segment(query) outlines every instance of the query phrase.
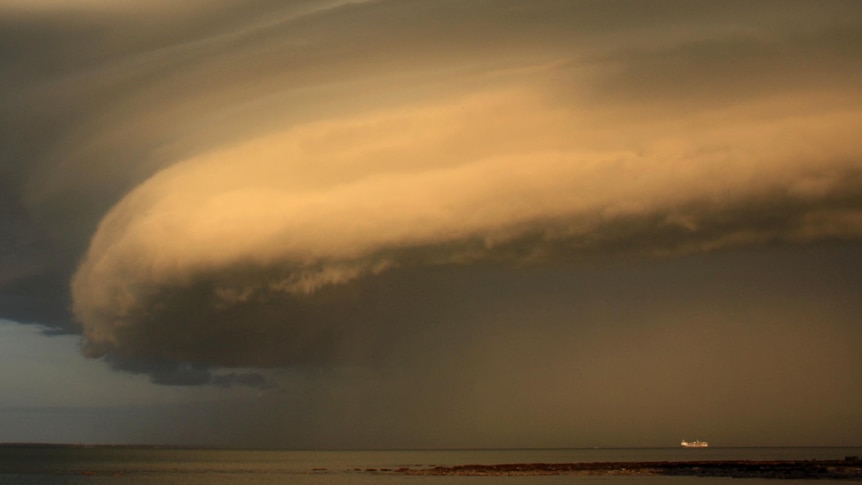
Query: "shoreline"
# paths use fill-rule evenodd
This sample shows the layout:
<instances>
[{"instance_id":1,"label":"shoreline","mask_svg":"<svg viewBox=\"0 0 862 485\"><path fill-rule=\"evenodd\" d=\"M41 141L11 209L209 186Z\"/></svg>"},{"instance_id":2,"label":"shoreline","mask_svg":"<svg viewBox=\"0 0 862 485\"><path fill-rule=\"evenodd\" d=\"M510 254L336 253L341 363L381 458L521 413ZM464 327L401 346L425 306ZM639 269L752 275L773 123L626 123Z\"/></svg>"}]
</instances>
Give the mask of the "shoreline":
<instances>
[{"instance_id":1,"label":"shoreline","mask_svg":"<svg viewBox=\"0 0 862 485\"><path fill-rule=\"evenodd\" d=\"M236 450L130 445L110 446L67 444L8 444L0 445L0 480L9 475L52 476L135 476L150 477L205 474L232 476L261 473L287 478L294 475L343 474L360 474L384 476L504 476L525 477L546 475L596 477L682 476L687 477L833 480L862 481L862 446L819 452L810 449L787 456L752 453L743 453L710 457L704 454L648 453L594 454L476 454L464 453L374 454L346 452L302 455L296 461L290 450ZM267 451L265 455L256 455L256 451Z\"/></svg>"},{"instance_id":2,"label":"shoreline","mask_svg":"<svg viewBox=\"0 0 862 485\"><path fill-rule=\"evenodd\" d=\"M791 479L837 479L862 481L862 461L857 457L847 457L842 460L742 460L696 461L627 462L553 463L522 463L482 465L476 464L449 466L433 466L429 468L406 467L397 469L369 469L365 472L403 475L432 476L535 476L548 475L609 476L613 475L632 476L683 476L706 477Z\"/></svg>"}]
</instances>

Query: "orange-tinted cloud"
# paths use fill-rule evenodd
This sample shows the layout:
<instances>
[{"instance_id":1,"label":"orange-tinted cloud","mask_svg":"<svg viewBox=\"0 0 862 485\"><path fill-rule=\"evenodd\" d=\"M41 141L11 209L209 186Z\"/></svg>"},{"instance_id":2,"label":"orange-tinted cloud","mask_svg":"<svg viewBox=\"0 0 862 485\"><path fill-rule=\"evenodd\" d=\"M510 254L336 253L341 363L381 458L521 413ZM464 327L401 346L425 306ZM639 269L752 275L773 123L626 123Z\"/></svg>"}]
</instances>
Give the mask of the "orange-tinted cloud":
<instances>
[{"instance_id":1,"label":"orange-tinted cloud","mask_svg":"<svg viewBox=\"0 0 862 485\"><path fill-rule=\"evenodd\" d=\"M125 197L103 220L74 282L75 310L94 354L125 346L120 329L141 324L167 291L180 291L202 278L210 280L211 304L224 309L253 300L277 297L299 299L326 286L342 284L397 268L498 260L520 261L616 250L642 255L711 250L778 241L796 242L861 236L862 212L859 208L862 146L855 138L862 113L827 97L813 106L808 96L769 97L706 113L652 119L631 108L632 120L617 119L601 109L555 104L552 94L522 87L417 103L345 118L299 125L192 158L161 171Z\"/></svg>"}]
</instances>

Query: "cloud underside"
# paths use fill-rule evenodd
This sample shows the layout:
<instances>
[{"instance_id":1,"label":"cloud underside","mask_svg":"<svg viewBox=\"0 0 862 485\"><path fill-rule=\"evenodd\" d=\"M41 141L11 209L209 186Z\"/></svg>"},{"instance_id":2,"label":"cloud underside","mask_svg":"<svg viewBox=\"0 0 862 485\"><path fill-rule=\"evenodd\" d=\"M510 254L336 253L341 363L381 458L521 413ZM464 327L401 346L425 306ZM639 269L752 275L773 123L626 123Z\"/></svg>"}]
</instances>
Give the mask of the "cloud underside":
<instances>
[{"instance_id":1,"label":"cloud underside","mask_svg":"<svg viewBox=\"0 0 862 485\"><path fill-rule=\"evenodd\" d=\"M589 101L590 90L567 95L565 104L547 84L516 82L507 85L293 126L194 157L166 168L133 190L103 219L73 282L74 311L84 330L88 356L110 355L118 362L150 359L238 367L322 365L376 358L373 336L398 331L385 309L363 307L363 297L385 306L385 283L433 268L500 262L519 264L616 256L662 256L768 243L794 243L862 237L862 144L857 139L862 113L847 102L856 95L788 92L756 96L725 106L689 111L673 107L602 105Z\"/></svg>"}]
</instances>

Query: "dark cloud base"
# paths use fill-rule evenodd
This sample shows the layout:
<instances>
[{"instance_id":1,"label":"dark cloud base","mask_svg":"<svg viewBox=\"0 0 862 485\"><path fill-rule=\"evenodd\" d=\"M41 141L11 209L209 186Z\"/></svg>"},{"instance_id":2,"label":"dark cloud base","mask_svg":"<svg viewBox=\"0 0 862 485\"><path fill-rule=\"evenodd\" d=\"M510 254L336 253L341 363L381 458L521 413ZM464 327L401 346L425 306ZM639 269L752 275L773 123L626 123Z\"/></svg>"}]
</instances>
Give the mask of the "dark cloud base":
<instances>
[{"instance_id":1,"label":"dark cloud base","mask_svg":"<svg viewBox=\"0 0 862 485\"><path fill-rule=\"evenodd\" d=\"M824 414L843 415L844 404L862 399L856 390L839 386L858 377L859 361L849 349L823 346L839 337L849 343L860 334L854 315L862 311L854 290L862 284L862 260L858 242L819 243L808 245L773 245L648 261L618 259L502 267L496 264L438 266L420 271L390 271L366 280L324 290L301 304L279 300L263 305L271 312L302 316L306 320L271 320L264 333L231 334L234 322L215 321L213 333L200 326L199 333L178 336L187 344L172 355L168 326L129 342L165 346L164 357L190 360L188 350L195 349L194 359L214 366L163 364L158 371L136 359L111 361L125 371L146 372L162 384L224 384L206 373L236 375L234 385L249 385L272 393L262 401L242 408L248 426L222 430L236 443L254 439L246 433L259 428L249 408L271 417L273 428L259 437L272 446L288 446L295 441L330 446L390 443L420 446L472 443L478 446L525 443L582 445L607 439L608 433L675 440L675 433L699 429L724 443L779 422L788 428L770 435L777 442L810 442L812 425L830 427ZM245 371L225 369L219 366L251 362L260 366L290 367L310 380L288 385L273 377L265 384ZM207 340L207 334L229 333L238 344L230 349ZM845 421L832 437L844 443L858 426ZM755 422L752 417L771 408L774 414L769 422ZM825 373L837 371L824 352L841 362L843 371L825 378ZM576 411L561 421L555 406ZM667 396L687 402L669 406ZM793 396L780 412L774 407ZM724 423L720 429L707 426L714 421ZM616 409L612 423L606 408ZM148 349L131 348L118 351L141 352ZM554 420L559 433L549 432ZM768 309L784 307L780 315ZM361 415L364 425L353 423Z\"/></svg>"}]
</instances>

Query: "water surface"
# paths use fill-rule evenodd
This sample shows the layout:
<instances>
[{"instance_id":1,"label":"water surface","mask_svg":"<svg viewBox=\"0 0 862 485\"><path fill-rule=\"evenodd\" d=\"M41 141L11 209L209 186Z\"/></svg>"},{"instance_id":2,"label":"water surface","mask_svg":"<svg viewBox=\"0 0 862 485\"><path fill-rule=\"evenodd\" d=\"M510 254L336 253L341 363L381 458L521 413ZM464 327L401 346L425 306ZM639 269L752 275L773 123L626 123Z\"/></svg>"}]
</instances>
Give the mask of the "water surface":
<instances>
[{"instance_id":1,"label":"water surface","mask_svg":"<svg viewBox=\"0 0 862 485\"><path fill-rule=\"evenodd\" d=\"M436 485L505 483L509 485L553 485L565 483L676 485L694 482L705 485L730 483L731 478L592 476L588 477L556 476L504 477L410 476L387 474L394 469L471 464L648 461L841 459L847 456L862 456L862 448L708 448L704 449L654 448L485 450L306 451L182 449L132 447L2 446L0 450L0 484L122 483L127 484L183 483L194 484L249 484L282 483L317 485L379 484L400 485ZM812 483L804 480L776 480L746 479L744 485L771 483Z\"/></svg>"}]
</instances>

